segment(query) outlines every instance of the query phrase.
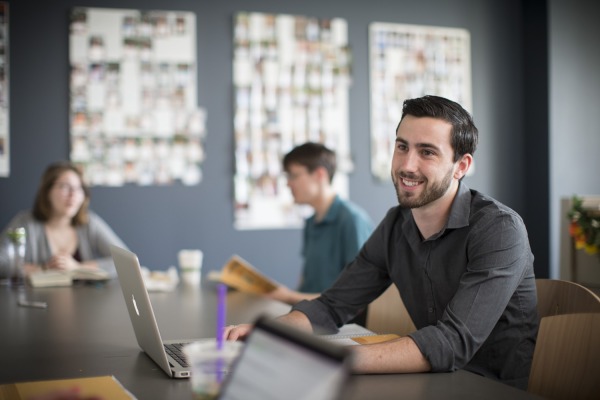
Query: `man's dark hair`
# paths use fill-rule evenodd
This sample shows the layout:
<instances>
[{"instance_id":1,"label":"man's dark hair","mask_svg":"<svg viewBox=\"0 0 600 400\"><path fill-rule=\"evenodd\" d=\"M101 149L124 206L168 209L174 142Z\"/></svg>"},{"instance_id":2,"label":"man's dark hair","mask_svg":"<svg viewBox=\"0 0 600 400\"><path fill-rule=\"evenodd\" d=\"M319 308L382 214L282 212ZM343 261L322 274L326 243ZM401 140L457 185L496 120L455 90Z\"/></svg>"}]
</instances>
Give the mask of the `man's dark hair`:
<instances>
[{"instance_id":1,"label":"man's dark hair","mask_svg":"<svg viewBox=\"0 0 600 400\"><path fill-rule=\"evenodd\" d=\"M336 154L321 143L308 142L294 148L283 157L283 166L285 171L289 173L289 168L291 164L298 164L306 167L311 173L319 167L324 167L328 173L330 182L332 181L336 170Z\"/></svg>"},{"instance_id":2,"label":"man's dark hair","mask_svg":"<svg viewBox=\"0 0 600 400\"><path fill-rule=\"evenodd\" d=\"M457 103L442 97L429 95L418 98L405 100L403 106L402 115L400 124L406 115L410 115L416 117L429 117L444 120L452 125L451 136L451 145L454 151L454 162L458 161L464 154L474 154L478 143L478 130L474 124L472 117L462 106Z\"/></svg>"}]
</instances>

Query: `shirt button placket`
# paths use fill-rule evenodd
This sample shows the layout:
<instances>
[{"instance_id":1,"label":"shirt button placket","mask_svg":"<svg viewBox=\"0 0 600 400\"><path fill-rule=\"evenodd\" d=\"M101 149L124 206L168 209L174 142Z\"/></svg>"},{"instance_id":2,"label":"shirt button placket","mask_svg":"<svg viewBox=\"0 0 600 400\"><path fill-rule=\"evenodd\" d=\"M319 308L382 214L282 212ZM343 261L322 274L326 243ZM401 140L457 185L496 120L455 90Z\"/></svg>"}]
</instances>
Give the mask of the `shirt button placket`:
<instances>
[{"instance_id":1,"label":"shirt button placket","mask_svg":"<svg viewBox=\"0 0 600 400\"><path fill-rule=\"evenodd\" d=\"M430 263L430 255L432 246L430 241L427 244L427 255L425 265L425 271L430 290L427 293L427 309L428 313L427 318L429 324L436 324L434 301L433 286L430 275L431 264Z\"/></svg>"}]
</instances>

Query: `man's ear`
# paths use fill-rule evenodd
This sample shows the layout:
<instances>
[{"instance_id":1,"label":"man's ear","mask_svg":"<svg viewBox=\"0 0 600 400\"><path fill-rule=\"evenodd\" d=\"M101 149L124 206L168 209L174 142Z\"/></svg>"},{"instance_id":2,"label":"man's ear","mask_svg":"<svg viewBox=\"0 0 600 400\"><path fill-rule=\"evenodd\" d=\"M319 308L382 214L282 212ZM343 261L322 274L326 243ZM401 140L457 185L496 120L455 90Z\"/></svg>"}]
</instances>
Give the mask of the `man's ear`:
<instances>
[{"instance_id":1,"label":"man's ear","mask_svg":"<svg viewBox=\"0 0 600 400\"><path fill-rule=\"evenodd\" d=\"M456 163L456 169L454 174L454 178L458 180L459 180L465 176L470 168L473 162L473 157L472 155L467 153L462 156Z\"/></svg>"},{"instance_id":2,"label":"man's ear","mask_svg":"<svg viewBox=\"0 0 600 400\"><path fill-rule=\"evenodd\" d=\"M324 180L327 182L331 181L330 180L328 172L326 168L322 166L318 166L313 172L314 173L318 176L320 180Z\"/></svg>"}]
</instances>

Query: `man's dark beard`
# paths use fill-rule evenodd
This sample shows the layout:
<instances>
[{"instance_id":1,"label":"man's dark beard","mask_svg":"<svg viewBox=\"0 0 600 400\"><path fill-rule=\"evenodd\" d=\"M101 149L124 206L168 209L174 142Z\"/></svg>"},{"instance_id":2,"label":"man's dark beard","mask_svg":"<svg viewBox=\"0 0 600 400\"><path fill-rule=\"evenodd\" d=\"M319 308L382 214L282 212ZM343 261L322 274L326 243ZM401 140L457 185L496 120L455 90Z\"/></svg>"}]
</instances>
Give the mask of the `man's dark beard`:
<instances>
[{"instance_id":1,"label":"man's dark beard","mask_svg":"<svg viewBox=\"0 0 600 400\"><path fill-rule=\"evenodd\" d=\"M442 181L438 183L426 188L424 192L419 197L407 196L405 192L401 197L401 189L399 189L399 181L403 178L415 180L414 177L403 173L392 173L392 179L397 196L398 201L400 206L406 208L420 208L438 199L443 196L451 185L453 172L451 168ZM429 183L426 179L424 183L425 184Z\"/></svg>"}]
</instances>

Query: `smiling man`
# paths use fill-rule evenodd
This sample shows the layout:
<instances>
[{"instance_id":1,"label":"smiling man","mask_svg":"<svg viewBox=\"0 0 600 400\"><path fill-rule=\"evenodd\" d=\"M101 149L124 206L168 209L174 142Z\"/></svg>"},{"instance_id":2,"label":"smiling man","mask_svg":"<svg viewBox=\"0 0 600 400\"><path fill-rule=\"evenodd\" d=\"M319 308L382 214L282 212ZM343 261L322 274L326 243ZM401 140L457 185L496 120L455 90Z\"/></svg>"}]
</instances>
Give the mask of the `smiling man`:
<instances>
[{"instance_id":1,"label":"smiling man","mask_svg":"<svg viewBox=\"0 0 600 400\"><path fill-rule=\"evenodd\" d=\"M397 128L391 175L400 205L391 209L333 286L316 299L298 303L289 314L278 318L282 321L305 330L334 332L392 284L396 285L417 330L406 337L382 343L355 347L354 370L359 373L443 372L464 369L526 389L538 326L537 305L533 259L525 227L517 213L495 200L467 187L461 180L471 167L478 140L478 131L468 113L458 104L442 97L426 96L405 101L401 120ZM252 326L230 327L225 333L230 340L245 336Z\"/></svg>"}]
</instances>

